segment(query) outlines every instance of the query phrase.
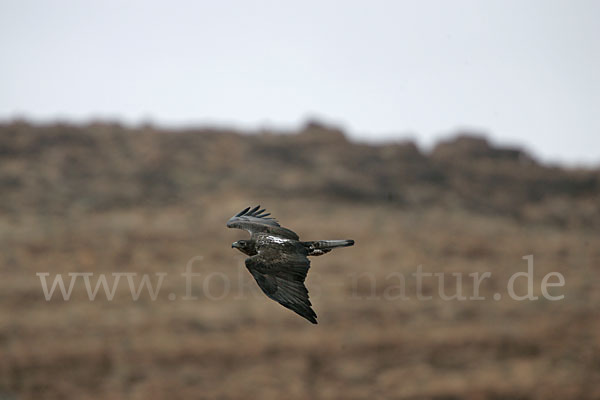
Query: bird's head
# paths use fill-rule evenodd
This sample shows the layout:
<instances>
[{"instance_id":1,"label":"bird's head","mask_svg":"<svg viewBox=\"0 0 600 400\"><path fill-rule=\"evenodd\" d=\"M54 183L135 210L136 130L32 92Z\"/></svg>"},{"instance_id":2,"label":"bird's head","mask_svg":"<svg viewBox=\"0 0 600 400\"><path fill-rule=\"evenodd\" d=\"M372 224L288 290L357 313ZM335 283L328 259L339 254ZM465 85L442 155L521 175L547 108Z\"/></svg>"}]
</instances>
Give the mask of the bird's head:
<instances>
[{"instance_id":1,"label":"bird's head","mask_svg":"<svg viewBox=\"0 0 600 400\"><path fill-rule=\"evenodd\" d=\"M253 241L247 240L240 240L233 243L232 244L232 248L235 248L247 255L251 256L255 254Z\"/></svg>"}]
</instances>

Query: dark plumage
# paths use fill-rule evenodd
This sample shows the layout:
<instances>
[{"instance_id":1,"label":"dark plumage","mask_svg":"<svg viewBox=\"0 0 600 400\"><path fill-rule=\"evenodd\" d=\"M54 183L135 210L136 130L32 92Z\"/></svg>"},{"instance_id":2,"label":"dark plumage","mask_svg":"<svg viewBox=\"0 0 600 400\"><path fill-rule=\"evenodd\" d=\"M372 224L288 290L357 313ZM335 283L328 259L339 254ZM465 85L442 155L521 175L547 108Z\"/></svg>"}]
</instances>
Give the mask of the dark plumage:
<instances>
[{"instance_id":1,"label":"dark plumage","mask_svg":"<svg viewBox=\"0 0 600 400\"><path fill-rule=\"evenodd\" d=\"M227 223L227 228L236 228L248 231L251 235L250 240L241 240L233 243L232 247L249 256L245 261L246 266L264 293L269 297L315 324L317 323L316 315L311 306L307 289L304 284L305 279L310 266L309 256L317 256L330 252L333 248L350 246L354 245L354 240L346 240L300 241L296 233L286 228L280 226L274 218L269 217L270 213L265 213L266 210L257 206L251 209L249 207L232 217Z\"/></svg>"}]
</instances>

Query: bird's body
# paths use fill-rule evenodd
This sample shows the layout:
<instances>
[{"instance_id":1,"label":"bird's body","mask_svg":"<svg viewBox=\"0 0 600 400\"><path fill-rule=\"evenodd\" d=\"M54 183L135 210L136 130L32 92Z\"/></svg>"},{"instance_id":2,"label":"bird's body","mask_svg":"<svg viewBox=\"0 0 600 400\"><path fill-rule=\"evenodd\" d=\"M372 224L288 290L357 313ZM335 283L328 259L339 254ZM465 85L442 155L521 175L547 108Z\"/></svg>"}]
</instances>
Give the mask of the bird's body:
<instances>
[{"instance_id":1,"label":"bird's body","mask_svg":"<svg viewBox=\"0 0 600 400\"><path fill-rule=\"evenodd\" d=\"M304 283L310 264L308 256L317 256L330 252L333 248L350 246L354 244L354 240L345 240L301 241L296 233L286 228L282 227L272 218L257 206L253 209L247 208L230 219L227 223L227 227L247 230L251 235L250 240L239 240L231 245L250 257L245 260L246 266L257 282L262 291L269 297L302 316L311 322L317 324L316 315L312 309L307 290Z\"/></svg>"}]
</instances>

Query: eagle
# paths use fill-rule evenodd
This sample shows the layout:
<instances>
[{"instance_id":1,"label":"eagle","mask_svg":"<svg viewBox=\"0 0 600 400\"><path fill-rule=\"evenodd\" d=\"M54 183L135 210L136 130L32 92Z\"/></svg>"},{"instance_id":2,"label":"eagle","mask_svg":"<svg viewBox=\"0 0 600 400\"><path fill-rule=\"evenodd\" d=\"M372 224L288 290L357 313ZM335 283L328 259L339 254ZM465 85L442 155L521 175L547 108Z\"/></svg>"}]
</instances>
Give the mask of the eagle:
<instances>
[{"instance_id":1,"label":"eagle","mask_svg":"<svg viewBox=\"0 0 600 400\"><path fill-rule=\"evenodd\" d=\"M313 324L317 324L317 316L311 307L307 288L304 283L310 266L309 256L317 256L325 254L338 247L345 247L354 245L354 240L336 240L300 241L298 235L293 231L282 226L263 209L259 205L253 208L248 207L228 220L227 227L240 229L248 231L251 236L249 240L239 240L232 243L232 247L249 256L245 261L245 265L261 289L268 297L305 318Z\"/></svg>"}]
</instances>

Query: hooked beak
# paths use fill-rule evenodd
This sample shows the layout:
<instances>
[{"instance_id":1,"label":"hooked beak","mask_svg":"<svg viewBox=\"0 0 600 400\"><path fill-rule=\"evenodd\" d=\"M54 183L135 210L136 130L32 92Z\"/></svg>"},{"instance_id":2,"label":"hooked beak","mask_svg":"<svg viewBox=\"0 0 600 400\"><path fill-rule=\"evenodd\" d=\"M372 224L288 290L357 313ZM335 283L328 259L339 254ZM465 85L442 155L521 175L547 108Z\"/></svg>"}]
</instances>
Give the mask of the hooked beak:
<instances>
[{"instance_id":1,"label":"hooked beak","mask_svg":"<svg viewBox=\"0 0 600 400\"><path fill-rule=\"evenodd\" d=\"M233 248L237 248L239 247L237 242L233 242L235 243L232 243L231 247Z\"/></svg>"}]
</instances>

